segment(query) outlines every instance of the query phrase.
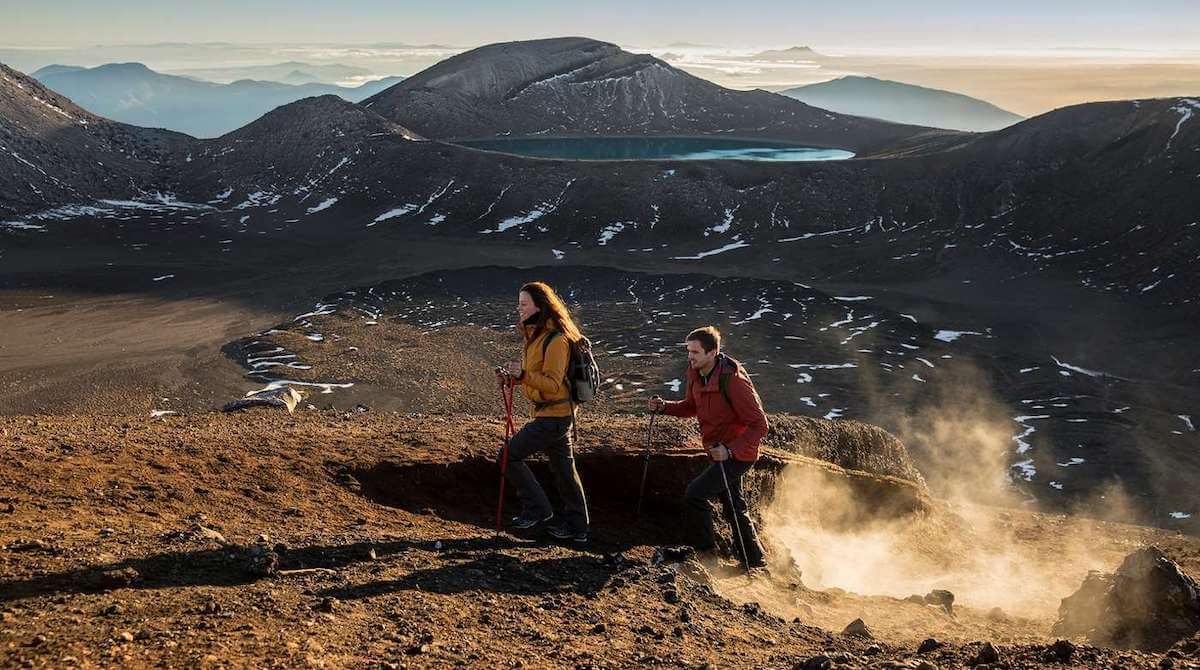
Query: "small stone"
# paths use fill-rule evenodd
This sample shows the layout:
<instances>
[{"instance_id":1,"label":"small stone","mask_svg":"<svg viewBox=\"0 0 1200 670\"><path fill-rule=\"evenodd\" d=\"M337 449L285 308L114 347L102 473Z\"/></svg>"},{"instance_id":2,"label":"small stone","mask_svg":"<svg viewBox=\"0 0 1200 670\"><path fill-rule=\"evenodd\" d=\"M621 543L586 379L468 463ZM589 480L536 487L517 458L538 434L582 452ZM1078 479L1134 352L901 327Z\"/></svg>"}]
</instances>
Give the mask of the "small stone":
<instances>
[{"instance_id":1,"label":"small stone","mask_svg":"<svg viewBox=\"0 0 1200 670\"><path fill-rule=\"evenodd\" d=\"M922 596L914 594L905 599L905 602L922 605L926 604L925 603L925 598Z\"/></svg>"},{"instance_id":2,"label":"small stone","mask_svg":"<svg viewBox=\"0 0 1200 670\"><path fill-rule=\"evenodd\" d=\"M1006 612L1000 607L993 607L987 614L988 619L997 622L1007 622L1011 619Z\"/></svg>"},{"instance_id":3,"label":"small stone","mask_svg":"<svg viewBox=\"0 0 1200 670\"><path fill-rule=\"evenodd\" d=\"M1172 670L1175 666L1175 662L1172 658L1168 657L1163 657L1157 666L1163 670Z\"/></svg>"},{"instance_id":4,"label":"small stone","mask_svg":"<svg viewBox=\"0 0 1200 670\"><path fill-rule=\"evenodd\" d=\"M868 646L864 653L865 656L874 656L878 655L882 652L882 648L878 645L872 645Z\"/></svg>"},{"instance_id":5,"label":"small stone","mask_svg":"<svg viewBox=\"0 0 1200 670\"><path fill-rule=\"evenodd\" d=\"M927 660L920 660L916 666L916 670L938 670L937 666L931 662Z\"/></svg>"},{"instance_id":6,"label":"small stone","mask_svg":"<svg viewBox=\"0 0 1200 670\"><path fill-rule=\"evenodd\" d=\"M325 597L312 608L317 612L332 613L337 609L338 604L338 600L330 597Z\"/></svg>"},{"instance_id":7,"label":"small stone","mask_svg":"<svg viewBox=\"0 0 1200 670\"><path fill-rule=\"evenodd\" d=\"M677 604L680 600L679 593L673 589L669 589L663 592L663 597L664 601L670 604Z\"/></svg>"},{"instance_id":8,"label":"small stone","mask_svg":"<svg viewBox=\"0 0 1200 670\"><path fill-rule=\"evenodd\" d=\"M128 642L132 642L134 639L134 635L128 631L124 631L119 634L119 638L123 641Z\"/></svg>"},{"instance_id":9,"label":"small stone","mask_svg":"<svg viewBox=\"0 0 1200 670\"><path fill-rule=\"evenodd\" d=\"M148 628L143 628L138 630L136 634L134 635L134 639L139 640L145 640L150 639L153 635L153 631Z\"/></svg>"},{"instance_id":10,"label":"small stone","mask_svg":"<svg viewBox=\"0 0 1200 670\"><path fill-rule=\"evenodd\" d=\"M679 616L679 620L684 623L688 623L691 619L689 612L686 610L680 610Z\"/></svg>"},{"instance_id":11,"label":"small stone","mask_svg":"<svg viewBox=\"0 0 1200 670\"><path fill-rule=\"evenodd\" d=\"M137 570L129 567L120 569L103 571L96 575L95 582L100 589L108 590L112 589L123 588L132 585L140 579L140 575Z\"/></svg>"},{"instance_id":12,"label":"small stone","mask_svg":"<svg viewBox=\"0 0 1200 670\"><path fill-rule=\"evenodd\" d=\"M1076 650L1076 645L1067 640L1058 640L1047 648L1051 656L1059 662L1066 663L1070 661Z\"/></svg>"},{"instance_id":13,"label":"small stone","mask_svg":"<svg viewBox=\"0 0 1200 670\"><path fill-rule=\"evenodd\" d=\"M843 635L862 637L873 640L874 634L860 617L849 623L842 632Z\"/></svg>"},{"instance_id":14,"label":"small stone","mask_svg":"<svg viewBox=\"0 0 1200 670\"><path fill-rule=\"evenodd\" d=\"M601 634L607 631L607 627L605 623L601 622L594 625L591 631L594 634Z\"/></svg>"},{"instance_id":15,"label":"small stone","mask_svg":"<svg viewBox=\"0 0 1200 670\"><path fill-rule=\"evenodd\" d=\"M829 670L833 665L831 658L823 654L809 657L804 661L793 666L793 670Z\"/></svg>"},{"instance_id":16,"label":"small stone","mask_svg":"<svg viewBox=\"0 0 1200 670\"><path fill-rule=\"evenodd\" d=\"M28 646L34 647L35 646L41 646L47 643L47 636L40 634L33 637Z\"/></svg>"},{"instance_id":17,"label":"small stone","mask_svg":"<svg viewBox=\"0 0 1200 670\"><path fill-rule=\"evenodd\" d=\"M935 650L945 645L934 638L927 638L921 642L917 649L917 653L924 654Z\"/></svg>"},{"instance_id":18,"label":"small stone","mask_svg":"<svg viewBox=\"0 0 1200 670\"><path fill-rule=\"evenodd\" d=\"M370 548L367 553L367 558L373 561L378 560L378 556L375 548Z\"/></svg>"},{"instance_id":19,"label":"small stone","mask_svg":"<svg viewBox=\"0 0 1200 670\"><path fill-rule=\"evenodd\" d=\"M991 664L999 663L1000 657L999 652L991 642L985 642L972 661L970 665Z\"/></svg>"},{"instance_id":20,"label":"small stone","mask_svg":"<svg viewBox=\"0 0 1200 670\"><path fill-rule=\"evenodd\" d=\"M196 523L191 529L190 534L194 539L199 540L214 541L223 545L228 543L223 535L217 531L202 525Z\"/></svg>"}]
</instances>

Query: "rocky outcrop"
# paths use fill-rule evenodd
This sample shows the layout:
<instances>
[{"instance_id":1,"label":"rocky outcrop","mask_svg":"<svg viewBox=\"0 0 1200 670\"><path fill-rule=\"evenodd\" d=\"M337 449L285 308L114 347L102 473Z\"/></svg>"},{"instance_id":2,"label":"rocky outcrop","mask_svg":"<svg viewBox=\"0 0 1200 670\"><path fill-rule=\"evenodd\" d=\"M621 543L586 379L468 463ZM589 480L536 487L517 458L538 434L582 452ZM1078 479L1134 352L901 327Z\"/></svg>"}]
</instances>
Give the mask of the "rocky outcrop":
<instances>
[{"instance_id":1,"label":"rocky outcrop","mask_svg":"<svg viewBox=\"0 0 1200 670\"><path fill-rule=\"evenodd\" d=\"M878 426L850 420L832 421L800 416L773 416L770 433L764 441L764 445L794 454L809 457L833 463L845 469L895 477L912 482L922 488L926 487L924 479L912 461L905 445L895 436Z\"/></svg>"},{"instance_id":2,"label":"rocky outcrop","mask_svg":"<svg viewBox=\"0 0 1200 670\"><path fill-rule=\"evenodd\" d=\"M1063 599L1059 612L1060 617L1053 629L1053 634L1071 637L1082 636L1092 645L1159 651L1167 649L1180 640L1194 635L1200 628L1200 592L1195 581L1157 547L1148 547L1129 554L1113 575L1091 571L1076 593Z\"/></svg>"}]
</instances>

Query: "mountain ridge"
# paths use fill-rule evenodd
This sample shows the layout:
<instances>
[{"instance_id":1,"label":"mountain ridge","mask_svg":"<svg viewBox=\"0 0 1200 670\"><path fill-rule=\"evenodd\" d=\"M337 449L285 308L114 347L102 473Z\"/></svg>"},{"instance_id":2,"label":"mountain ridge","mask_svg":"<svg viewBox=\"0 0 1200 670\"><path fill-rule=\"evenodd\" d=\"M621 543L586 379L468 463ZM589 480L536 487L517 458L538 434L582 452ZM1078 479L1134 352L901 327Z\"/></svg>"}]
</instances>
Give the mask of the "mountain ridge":
<instances>
[{"instance_id":1,"label":"mountain ridge","mask_svg":"<svg viewBox=\"0 0 1200 670\"><path fill-rule=\"evenodd\" d=\"M974 132L997 130L1020 121L1023 117L998 107L988 102L959 93L866 76L845 76L825 82L780 90L779 94L819 107L839 112L903 123Z\"/></svg>"}]
</instances>

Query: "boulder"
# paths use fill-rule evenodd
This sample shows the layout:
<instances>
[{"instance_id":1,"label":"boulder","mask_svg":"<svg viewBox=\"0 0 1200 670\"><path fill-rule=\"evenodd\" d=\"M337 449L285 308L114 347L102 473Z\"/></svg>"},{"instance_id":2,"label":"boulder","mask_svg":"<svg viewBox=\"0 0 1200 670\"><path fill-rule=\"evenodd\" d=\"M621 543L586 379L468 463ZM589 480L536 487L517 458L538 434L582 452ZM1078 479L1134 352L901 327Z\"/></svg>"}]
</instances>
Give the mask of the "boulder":
<instances>
[{"instance_id":1,"label":"boulder","mask_svg":"<svg viewBox=\"0 0 1200 670\"><path fill-rule=\"evenodd\" d=\"M923 597L924 604L938 606L944 609L948 615L953 616L953 606L955 599L954 594L947 590L935 589Z\"/></svg>"},{"instance_id":2,"label":"boulder","mask_svg":"<svg viewBox=\"0 0 1200 670\"><path fill-rule=\"evenodd\" d=\"M1129 554L1114 574L1089 573L1078 591L1062 600L1059 610L1059 619L1052 630L1053 634L1065 637L1083 636L1091 645L1151 651L1164 651L1181 639L1193 636L1200 628L1200 592L1195 581L1187 575L1157 547L1148 547Z\"/></svg>"},{"instance_id":3,"label":"boulder","mask_svg":"<svg viewBox=\"0 0 1200 670\"><path fill-rule=\"evenodd\" d=\"M869 639L875 638L873 633L860 617L849 623L842 632L843 635L861 637Z\"/></svg>"}]
</instances>

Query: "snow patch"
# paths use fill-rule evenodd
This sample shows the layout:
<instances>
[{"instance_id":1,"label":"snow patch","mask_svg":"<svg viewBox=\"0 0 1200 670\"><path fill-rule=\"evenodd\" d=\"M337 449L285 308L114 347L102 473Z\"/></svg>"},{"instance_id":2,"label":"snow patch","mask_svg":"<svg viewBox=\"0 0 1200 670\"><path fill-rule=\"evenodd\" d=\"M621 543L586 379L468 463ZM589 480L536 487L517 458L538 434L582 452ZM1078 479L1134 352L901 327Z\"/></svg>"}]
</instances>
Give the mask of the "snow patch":
<instances>
[{"instance_id":1,"label":"snow patch","mask_svg":"<svg viewBox=\"0 0 1200 670\"><path fill-rule=\"evenodd\" d=\"M370 227L381 222L394 218L405 215L417 209L417 205L413 204L405 204L378 215L371 223L367 224L367 227Z\"/></svg>"},{"instance_id":2,"label":"snow patch","mask_svg":"<svg viewBox=\"0 0 1200 670\"><path fill-rule=\"evenodd\" d=\"M1200 109L1200 100L1186 98L1181 100L1179 104L1171 107L1170 110L1180 114L1180 118L1177 123L1172 134L1168 140L1165 149L1169 149L1173 141L1178 134L1183 124L1193 116L1194 110Z\"/></svg>"},{"instance_id":3,"label":"snow patch","mask_svg":"<svg viewBox=\"0 0 1200 670\"><path fill-rule=\"evenodd\" d=\"M313 214L322 211L331 207L338 202L338 197L333 197L325 200L315 206L307 208L307 214Z\"/></svg>"},{"instance_id":4,"label":"snow patch","mask_svg":"<svg viewBox=\"0 0 1200 670\"><path fill-rule=\"evenodd\" d=\"M953 342L966 335L982 336L984 333L973 331L964 331L940 330L934 335L934 339L948 343Z\"/></svg>"},{"instance_id":5,"label":"snow patch","mask_svg":"<svg viewBox=\"0 0 1200 670\"><path fill-rule=\"evenodd\" d=\"M624 230L626 226L626 222L614 222L602 229L597 241L600 246L604 246L618 234Z\"/></svg>"},{"instance_id":6,"label":"snow patch","mask_svg":"<svg viewBox=\"0 0 1200 670\"><path fill-rule=\"evenodd\" d=\"M748 247L750 243L739 240L712 250L704 251L692 256L681 256L671 257L671 260L699 260L711 256L727 252L733 250Z\"/></svg>"}]
</instances>

